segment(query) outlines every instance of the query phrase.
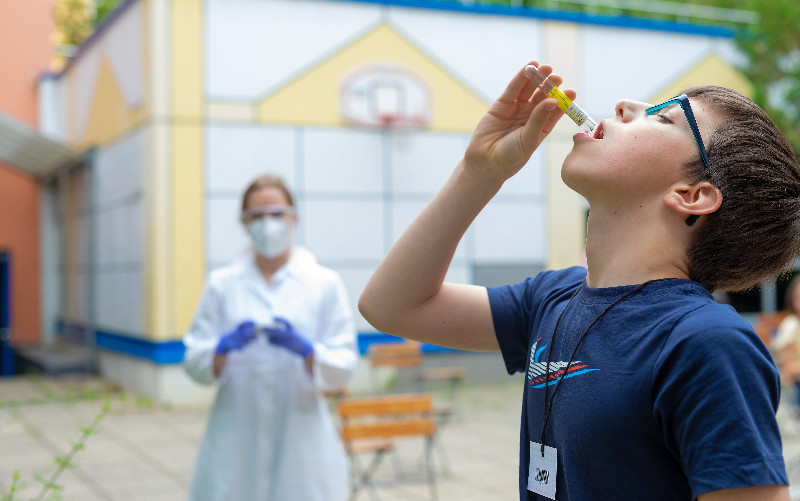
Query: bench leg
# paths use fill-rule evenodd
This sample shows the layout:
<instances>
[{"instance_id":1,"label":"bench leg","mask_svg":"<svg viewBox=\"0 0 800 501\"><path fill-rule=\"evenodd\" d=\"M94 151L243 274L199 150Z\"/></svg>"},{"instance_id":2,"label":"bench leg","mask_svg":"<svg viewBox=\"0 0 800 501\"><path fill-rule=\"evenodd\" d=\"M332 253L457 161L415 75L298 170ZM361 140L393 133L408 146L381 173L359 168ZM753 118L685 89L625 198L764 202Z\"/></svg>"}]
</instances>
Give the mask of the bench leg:
<instances>
[{"instance_id":1,"label":"bench leg","mask_svg":"<svg viewBox=\"0 0 800 501\"><path fill-rule=\"evenodd\" d=\"M429 486L430 486L431 498L434 501L438 500L436 482L436 475L432 459L434 444L434 436L431 436L426 439L425 454L426 452L426 463Z\"/></svg>"},{"instance_id":2,"label":"bench leg","mask_svg":"<svg viewBox=\"0 0 800 501\"><path fill-rule=\"evenodd\" d=\"M371 489L371 496L375 501L380 499L377 492L377 488L372 481L372 477L377 469L386 451L378 451L373 456L368 466L365 469L357 468L361 471L356 471L356 465L360 466L360 462L355 455L351 455L351 464L353 467L352 481L350 497L350 501L355 501L358 491L362 487Z\"/></svg>"}]
</instances>

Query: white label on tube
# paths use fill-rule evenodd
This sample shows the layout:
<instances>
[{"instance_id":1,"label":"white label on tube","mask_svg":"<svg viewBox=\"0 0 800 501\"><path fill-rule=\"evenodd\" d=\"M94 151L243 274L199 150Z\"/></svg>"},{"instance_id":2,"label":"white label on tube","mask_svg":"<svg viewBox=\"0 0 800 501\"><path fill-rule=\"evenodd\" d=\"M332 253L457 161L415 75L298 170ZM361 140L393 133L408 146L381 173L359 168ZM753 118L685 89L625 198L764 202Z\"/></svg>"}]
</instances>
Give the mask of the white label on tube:
<instances>
[{"instance_id":1,"label":"white label on tube","mask_svg":"<svg viewBox=\"0 0 800 501\"><path fill-rule=\"evenodd\" d=\"M587 118L587 114L573 103L565 110L565 114L573 120L576 124L580 126L585 122Z\"/></svg>"}]
</instances>

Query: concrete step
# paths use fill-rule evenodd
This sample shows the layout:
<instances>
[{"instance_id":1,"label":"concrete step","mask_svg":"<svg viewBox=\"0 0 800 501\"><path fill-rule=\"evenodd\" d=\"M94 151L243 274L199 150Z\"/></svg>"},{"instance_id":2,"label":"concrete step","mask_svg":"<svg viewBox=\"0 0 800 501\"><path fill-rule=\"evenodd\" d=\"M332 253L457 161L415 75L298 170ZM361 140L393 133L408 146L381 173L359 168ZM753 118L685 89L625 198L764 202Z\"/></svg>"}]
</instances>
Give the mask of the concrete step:
<instances>
[{"instance_id":1,"label":"concrete step","mask_svg":"<svg viewBox=\"0 0 800 501\"><path fill-rule=\"evenodd\" d=\"M41 347L31 346L15 347L15 352L17 359L17 373L26 373L35 372L53 376L74 373L95 373L96 369L93 352L90 348L67 341L63 341L51 347Z\"/></svg>"}]
</instances>

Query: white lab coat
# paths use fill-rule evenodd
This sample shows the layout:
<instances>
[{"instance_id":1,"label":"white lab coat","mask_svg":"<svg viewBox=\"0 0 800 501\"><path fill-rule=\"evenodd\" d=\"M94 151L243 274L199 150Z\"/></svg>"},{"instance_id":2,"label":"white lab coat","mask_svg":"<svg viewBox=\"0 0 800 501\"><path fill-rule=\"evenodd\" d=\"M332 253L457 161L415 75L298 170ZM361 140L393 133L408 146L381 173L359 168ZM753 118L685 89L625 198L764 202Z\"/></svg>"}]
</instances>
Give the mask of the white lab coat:
<instances>
[{"instance_id":1,"label":"white lab coat","mask_svg":"<svg viewBox=\"0 0 800 501\"><path fill-rule=\"evenodd\" d=\"M346 499L349 479L347 460L337 431L321 391L343 387L356 367L358 356L352 312L341 280L335 272L319 265L308 250L295 247L288 263L276 272L270 285L263 278L251 255L211 274L191 327L184 337L186 347L185 368L191 377L204 384L218 384L219 388L210 415L205 436L200 448L189 497L193 501L334 501ZM213 353L221 334L228 332L245 320L268 324L274 316L284 317L303 335L313 342L314 350L313 377L308 373L301 358L285 349L269 344L261 335L243 350L230 352L224 372L216 379L212 372Z\"/></svg>"}]
</instances>

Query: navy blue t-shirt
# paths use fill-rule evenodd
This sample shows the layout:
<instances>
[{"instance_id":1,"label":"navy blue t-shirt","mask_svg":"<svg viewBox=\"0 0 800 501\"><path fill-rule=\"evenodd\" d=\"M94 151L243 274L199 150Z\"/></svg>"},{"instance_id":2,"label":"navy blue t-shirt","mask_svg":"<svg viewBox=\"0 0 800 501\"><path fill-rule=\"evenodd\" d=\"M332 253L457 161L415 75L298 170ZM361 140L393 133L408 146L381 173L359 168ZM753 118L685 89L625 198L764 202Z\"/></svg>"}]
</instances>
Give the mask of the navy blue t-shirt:
<instances>
[{"instance_id":1,"label":"navy blue t-shirt","mask_svg":"<svg viewBox=\"0 0 800 501\"><path fill-rule=\"evenodd\" d=\"M586 270L578 267L541 273L518 284L488 289L495 330L509 374L526 371L520 439L520 500L546 500L527 490L530 442L540 442L543 421L545 382L551 397L559 376L564 374L545 433L545 445L557 448L557 500L691 500L704 493L722 489L767 485L788 485L776 416L780 387L778 374L768 351L747 323L730 307L716 303L707 290L694 281L675 279L653 282L612 308L590 329L568 368L567 364L581 335L606 307L637 287L627 286L591 289L585 284ZM562 317L553 342L553 326L574 292L579 290ZM545 365L551 348L550 376L548 380Z\"/></svg>"}]
</instances>

